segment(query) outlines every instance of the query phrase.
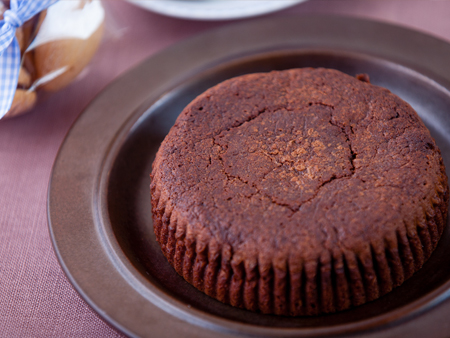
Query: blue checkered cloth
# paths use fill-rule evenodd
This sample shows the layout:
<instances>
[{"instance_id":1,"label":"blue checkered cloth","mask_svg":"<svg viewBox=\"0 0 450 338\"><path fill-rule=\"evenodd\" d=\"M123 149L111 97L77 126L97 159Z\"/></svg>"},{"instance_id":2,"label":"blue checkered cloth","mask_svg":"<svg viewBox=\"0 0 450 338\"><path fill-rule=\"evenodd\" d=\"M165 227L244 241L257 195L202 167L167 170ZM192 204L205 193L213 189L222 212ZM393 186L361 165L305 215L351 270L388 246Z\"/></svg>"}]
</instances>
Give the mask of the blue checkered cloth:
<instances>
[{"instance_id":1,"label":"blue checkered cloth","mask_svg":"<svg viewBox=\"0 0 450 338\"><path fill-rule=\"evenodd\" d=\"M11 106L18 81L20 66L20 50L18 42L15 36L16 30L19 27L26 21L41 11L45 9L58 0L10 0L10 9L3 14L4 19L0 21L0 119L7 113Z\"/></svg>"}]
</instances>

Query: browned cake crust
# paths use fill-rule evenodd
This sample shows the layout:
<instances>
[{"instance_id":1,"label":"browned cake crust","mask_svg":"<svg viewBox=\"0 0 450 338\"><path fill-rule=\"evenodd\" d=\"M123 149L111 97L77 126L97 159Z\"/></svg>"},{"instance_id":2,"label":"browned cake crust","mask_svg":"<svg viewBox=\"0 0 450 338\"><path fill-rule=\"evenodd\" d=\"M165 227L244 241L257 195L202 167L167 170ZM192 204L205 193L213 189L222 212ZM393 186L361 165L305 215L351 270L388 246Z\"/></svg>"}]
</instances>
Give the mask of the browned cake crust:
<instances>
[{"instance_id":1,"label":"browned cake crust","mask_svg":"<svg viewBox=\"0 0 450 338\"><path fill-rule=\"evenodd\" d=\"M401 284L423 265L436 246L446 222L449 195L447 178L440 152L429 132L413 109L409 105L386 89L369 84L334 70L320 69L295 69L286 71L247 75L228 80L206 91L185 108L159 149L153 166L151 189L154 230L163 252L176 271L195 287L222 302L251 310L282 315L312 315L346 309L376 299Z\"/></svg>"}]
</instances>

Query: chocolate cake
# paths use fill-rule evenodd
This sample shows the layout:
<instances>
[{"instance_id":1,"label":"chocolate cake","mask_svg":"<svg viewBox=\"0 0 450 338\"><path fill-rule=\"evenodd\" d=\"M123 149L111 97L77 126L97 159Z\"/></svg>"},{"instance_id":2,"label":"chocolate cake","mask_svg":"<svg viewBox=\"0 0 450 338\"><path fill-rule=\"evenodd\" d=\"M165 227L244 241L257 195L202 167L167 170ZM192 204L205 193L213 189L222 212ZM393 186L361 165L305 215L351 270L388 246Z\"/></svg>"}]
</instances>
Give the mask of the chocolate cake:
<instances>
[{"instance_id":1,"label":"chocolate cake","mask_svg":"<svg viewBox=\"0 0 450 338\"><path fill-rule=\"evenodd\" d=\"M310 68L246 75L224 81L200 95L184 109L158 151L151 176L151 199L155 234L164 255L177 272L198 289L222 302L254 311L292 316L328 313L359 305L384 295L413 275L433 253L446 223L449 197L447 177L440 152L429 132L411 106L386 89L368 83L365 75L354 78L335 70Z\"/></svg>"}]
</instances>

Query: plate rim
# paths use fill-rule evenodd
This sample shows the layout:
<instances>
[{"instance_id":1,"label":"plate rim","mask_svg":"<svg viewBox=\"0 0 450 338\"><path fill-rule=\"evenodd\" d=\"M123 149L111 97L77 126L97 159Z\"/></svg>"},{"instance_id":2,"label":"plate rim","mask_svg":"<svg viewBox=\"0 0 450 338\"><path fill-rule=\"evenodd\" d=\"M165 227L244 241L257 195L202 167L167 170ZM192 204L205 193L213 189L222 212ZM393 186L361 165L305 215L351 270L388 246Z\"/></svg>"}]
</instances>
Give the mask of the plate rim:
<instances>
[{"instance_id":1,"label":"plate rim","mask_svg":"<svg viewBox=\"0 0 450 338\"><path fill-rule=\"evenodd\" d=\"M258 6L242 6L239 8L232 8L227 10L225 4L229 3L229 0L218 0L203 2L205 1L196 1L174 0L169 1L165 0L142 1L138 0L126 0L131 4L159 14L182 19L190 19L208 21L214 21L240 19L258 16L282 10L308 0L287 0L258 2Z\"/></svg>"},{"instance_id":2,"label":"plate rim","mask_svg":"<svg viewBox=\"0 0 450 338\"><path fill-rule=\"evenodd\" d=\"M61 172L57 172L67 158L67 152L70 147L70 143L78 136L74 134L74 129L78 128L80 121L104 104L105 98L112 93L143 70L152 67L152 61L166 59L168 55L175 53L189 45L197 43L206 37L210 38L219 35L223 36L223 32L230 32L244 26L251 30L266 24L276 22L283 25L286 19L281 17L266 19L225 27L210 31L184 41L154 55L116 80L105 88L80 116L70 129L58 152L52 171L48 189L48 216L49 230L54 248L59 261L66 275L74 287L91 307L111 324L130 336L135 336L135 333L124 326L115 318L109 315L83 290L74 274L73 267L67 266L67 256L60 252L65 243L56 229L61 221L59 202L55 200L55 194L58 195L55 186L61 183ZM320 16L308 17L296 16L291 18L288 24L296 18L306 21L313 19L325 21L331 18L345 26L351 23L362 25L366 24L385 27L394 27L407 35L434 42L439 44L444 43L450 56L450 45L444 41L423 33L377 21L337 16ZM124 121L120 124L122 128L135 114L147 100L155 100L147 95L140 95L141 102L134 104ZM450 69L448 74L444 74L442 80L450 83ZM182 74L187 78L192 75L189 71ZM199 327L189 327L198 334ZM214 64L208 58L207 68ZM104 250L104 243L95 243L100 245L100 249ZM108 154L104 154L102 165L105 165L104 161ZM98 164L94 164L97 175L98 173ZM60 215L55 215L55 210L59 211ZM116 147L120 144L115 140ZM183 322L185 327L190 324ZM226 332L223 332L224 336L228 336ZM176 81L182 81L179 77Z\"/></svg>"}]
</instances>

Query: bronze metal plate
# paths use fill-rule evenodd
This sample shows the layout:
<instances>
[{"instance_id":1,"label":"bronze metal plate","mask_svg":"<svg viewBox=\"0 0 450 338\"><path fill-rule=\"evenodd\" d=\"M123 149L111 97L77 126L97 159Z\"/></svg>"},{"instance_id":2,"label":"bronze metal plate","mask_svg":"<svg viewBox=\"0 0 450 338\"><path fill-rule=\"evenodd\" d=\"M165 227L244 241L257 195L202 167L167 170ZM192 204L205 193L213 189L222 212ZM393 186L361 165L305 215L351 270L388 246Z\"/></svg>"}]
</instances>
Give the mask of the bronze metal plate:
<instances>
[{"instance_id":1,"label":"bronze metal plate","mask_svg":"<svg viewBox=\"0 0 450 338\"><path fill-rule=\"evenodd\" d=\"M450 163L450 44L421 33L392 25L359 19L329 16L292 16L251 21L218 29L179 43L153 56L106 88L90 105L73 125L62 146L55 162L49 188L48 207L49 227L57 256L67 276L86 302L108 322L130 336L143 337L310 337L339 336L388 337L449 337L450 330L450 227L446 230L436 250L422 269L400 287L382 298L354 309L330 315L291 318L254 313L222 304L198 291L182 279L166 262L154 237L152 226L149 191L151 164L159 145L186 104L206 89L228 78L248 73L303 67L321 67L334 68L349 74L369 73L372 83L388 88L413 106L427 125L441 150L449 173Z\"/></svg>"}]
</instances>

